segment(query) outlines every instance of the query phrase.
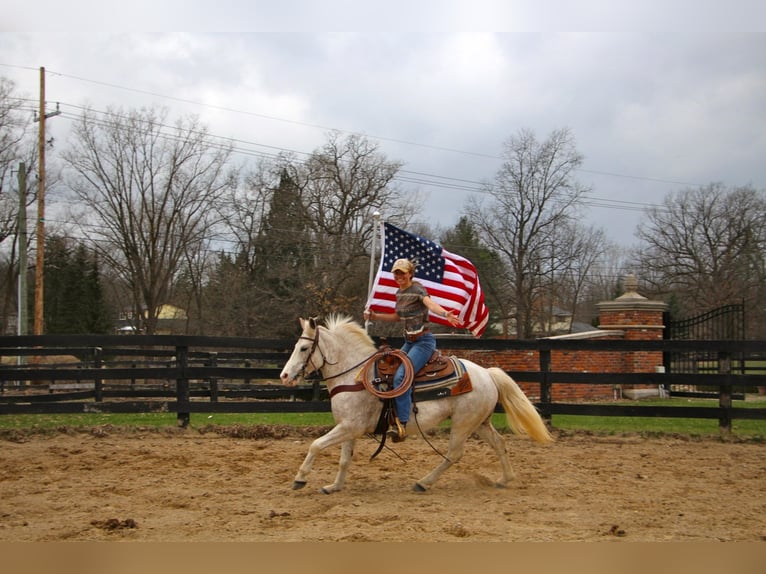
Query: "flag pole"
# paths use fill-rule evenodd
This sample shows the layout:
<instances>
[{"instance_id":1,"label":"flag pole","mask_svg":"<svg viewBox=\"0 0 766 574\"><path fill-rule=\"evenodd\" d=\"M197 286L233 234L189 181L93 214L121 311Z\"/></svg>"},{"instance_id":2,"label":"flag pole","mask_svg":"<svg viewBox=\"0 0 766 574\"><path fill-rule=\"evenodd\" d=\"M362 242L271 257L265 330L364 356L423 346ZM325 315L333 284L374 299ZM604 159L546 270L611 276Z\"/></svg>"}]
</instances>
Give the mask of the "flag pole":
<instances>
[{"instance_id":1,"label":"flag pole","mask_svg":"<svg viewBox=\"0 0 766 574\"><path fill-rule=\"evenodd\" d=\"M368 302L372 293L374 276L376 244L376 240L379 230L380 212L376 210L373 214L374 223L373 226L374 230L372 238L371 255L370 260L368 284ZM368 319L365 323L365 329L369 330L370 321Z\"/></svg>"}]
</instances>

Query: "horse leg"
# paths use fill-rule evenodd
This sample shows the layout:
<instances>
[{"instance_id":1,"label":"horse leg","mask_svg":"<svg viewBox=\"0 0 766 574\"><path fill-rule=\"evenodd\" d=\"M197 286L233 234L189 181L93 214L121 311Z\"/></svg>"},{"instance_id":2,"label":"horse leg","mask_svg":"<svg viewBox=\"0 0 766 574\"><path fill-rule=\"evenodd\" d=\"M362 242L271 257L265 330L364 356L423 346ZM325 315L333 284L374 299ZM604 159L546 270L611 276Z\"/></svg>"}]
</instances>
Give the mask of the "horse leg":
<instances>
[{"instance_id":1,"label":"horse leg","mask_svg":"<svg viewBox=\"0 0 766 574\"><path fill-rule=\"evenodd\" d=\"M342 490L344 486L347 471L352 459L355 443L355 439L351 439L344 442L341 447L341 454L339 464L339 469L335 479L334 483L324 486L321 490L323 493L328 494Z\"/></svg>"},{"instance_id":2,"label":"horse leg","mask_svg":"<svg viewBox=\"0 0 766 574\"><path fill-rule=\"evenodd\" d=\"M491 417L488 417L480 426L476 431L479 437L485 442L491 446L497 455L502 469L502 477L495 483L497 487L502 488L514 479L515 476L510 463L504 439L498 432L491 423Z\"/></svg>"},{"instance_id":3,"label":"horse leg","mask_svg":"<svg viewBox=\"0 0 766 574\"><path fill-rule=\"evenodd\" d=\"M347 434L340 424L324 435L314 440L310 446L307 454L294 479L293 488L295 490L302 488L306 485L307 477L311 470L316 457L320 452L329 447L349 440L353 440L353 437ZM343 453L340 460L343 461Z\"/></svg>"},{"instance_id":4,"label":"horse leg","mask_svg":"<svg viewBox=\"0 0 766 574\"><path fill-rule=\"evenodd\" d=\"M443 461L429 474L418 481L414 486L414 490L420 492L424 492L434 484L445 471L462 458L464 451L465 443L470 433L460 431L453 426L449 439L447 452Z\"/></svg>"}]
</instances>

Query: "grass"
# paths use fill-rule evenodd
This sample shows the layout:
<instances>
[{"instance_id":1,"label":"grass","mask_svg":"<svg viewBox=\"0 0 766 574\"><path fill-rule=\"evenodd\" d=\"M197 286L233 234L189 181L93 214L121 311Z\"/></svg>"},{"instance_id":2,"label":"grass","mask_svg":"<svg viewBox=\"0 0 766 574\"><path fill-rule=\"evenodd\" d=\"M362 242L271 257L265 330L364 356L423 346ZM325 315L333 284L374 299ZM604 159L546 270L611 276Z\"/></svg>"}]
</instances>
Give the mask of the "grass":
<instances>
[{"instance_id":1,"label":"grass","mask_svg":"<svg viewBox=\"0 0 766 574\"><path fill-rule=\"evenodd\" d=\"M719 435L718 419L694 419L647 417L612 417L577 415L552 415L552 427L566 431L584 431L602 434L644 433L651 434L661 433L697 436ZM176 413L159 413L113 414L89 413L82 414L26 415L0 415L0 430L30 430L51 431L61 428L78 428L108 425L120 427L153 428L172 428L177 426ZM198 428L210 425L268 425L331 426L333 422L331 413L191 413L191 427ZM743 420L735 419L732 424L733 435L766 440L766 420ZM713 408L718 404L716 400L679 398L675 399L648 399L640 402L646 405L688 406L705 406ZM766 401L733 401L734 408L766 408ZM495 414L492 421L499 430L508 429L504 414Z\"/></svg>"},{"instance_id":2,"label":"grass","mask_svg":"<svg viewBox=\"0 0 766 574\"><path fill-rule=\"evenodd\" d=\"M0 429L12 429L19 430L30 429L51 430L62 427L92 427L105 425L152 428L177 427L177 417L175 413L123 413L117 414L87 413L85 414L68 414L0 415ZM191 427L198 427L212 424L221 425L266 425L275 424L305 426L321 426L333 424L332 415L328 413L218 413L211 414L200 413L191 413Z\"/></svg>"},{"instance_id":3,"label":"grass","mask_svg":"<svg viewBox=\"0 0 766 574\"><path fill-rule=\"evenodd\" d=\"M682 434L695 436L720 435L717 419L678 418L662 417L602 417L578 415L552 415L552 426L561 430L584 431L609 434L638 433L655 433ZM732 434L745 437L766 439L766 420L751 420L733 419L732 424ZM641 401L639 406L680 406L717 408L718 399L698 399L678 398L676 399L646 399ZM766 408L766 401L732 401L733 408Z\"/></svg>"}]
</instances>

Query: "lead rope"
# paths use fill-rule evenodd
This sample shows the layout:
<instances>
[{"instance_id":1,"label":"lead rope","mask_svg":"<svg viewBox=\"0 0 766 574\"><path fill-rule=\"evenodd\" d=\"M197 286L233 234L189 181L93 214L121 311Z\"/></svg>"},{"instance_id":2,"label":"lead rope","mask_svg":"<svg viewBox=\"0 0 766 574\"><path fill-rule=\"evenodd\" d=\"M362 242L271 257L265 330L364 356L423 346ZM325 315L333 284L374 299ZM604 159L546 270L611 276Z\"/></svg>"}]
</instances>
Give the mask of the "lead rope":
<instances>
[{"instance_id":1,"label":"lead rope","mask_svg":"<svg viewBox=\"0 0 766 574\"><path fill-rule=\"evenodd\" d=\"M415 404L414 397L414 391L413 393L413 409L414 419L417 427L420 434L423 439L435 453L442 457L446 461L453 463L431 443L420 426L417 415L418 411L417 405Z\"/></svg>"},{"instance_id":2,"label":"lead rope","mask_svg":"<svg viewBox=\"0 0 766 574\"><path fill-rule=\"evenodd\" d=\"M419 424L417 416L418 411L416 406L413 403L413 413L415 416L415 421L418 431L423 439L429 446L432 450L446 461L453 463L431 443ZM370 458L370 462L376 457L383 448L392 453L403 462L407 464L407 460L400 455L395 449L386 444L385 433L384 433L379 442L379 447ZM373 440L377 440L373 434L366 435Z\"/></svg>"},{"instance_id":3,"label":"lead rope","mask_svg":"<svg viewBox=\"0 0 766 574\"><path fill-rule=\"evenodd\" d=\"M369 459L371 462L379 453L384 448L393 454L401 461L406 464L407 460L398 453L397 451L386 444L385 433L379 441L374 434L369 433L365 436L374 441L379 443L378 449L375 452Z\"/></svg>"}]
</instances>

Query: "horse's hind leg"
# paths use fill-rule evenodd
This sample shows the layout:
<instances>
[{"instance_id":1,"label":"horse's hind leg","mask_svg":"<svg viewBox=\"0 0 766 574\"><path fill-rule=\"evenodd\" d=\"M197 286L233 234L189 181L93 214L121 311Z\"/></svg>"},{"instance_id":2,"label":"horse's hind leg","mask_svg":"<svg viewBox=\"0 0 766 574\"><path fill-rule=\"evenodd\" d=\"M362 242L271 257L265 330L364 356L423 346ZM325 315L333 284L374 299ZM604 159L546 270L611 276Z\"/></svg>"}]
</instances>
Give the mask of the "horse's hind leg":
<instances>
[{"instance_id":1,"label":"horse's hind leg","mask_svg":"<svg viewBox=\"0 0 766 574\"><path fill-rule=\"evenodd\" d=\"M442 463L437 466L434 470L415 484L414 490L423 492L432 486L445 471L460 460L464 453L465 442L470 434L458 430L453 426L449 439L448 450Z\"/></svg>"},{"instance_id":2,"label":"horse's hind leg","mask_svg":"<svg viewBox=\"0 0 766 574\"><path fill-rule=\"evenodd\" d=\"M347 471L352 460L355 442L356 440L352 439L343 443L341 447L341 454L339 462L339 468L334 483L325 486L321 489L323 493L328 494L339 491L344 487Z\"/></svg>"},{"instance_id":3,"label":"horse's hind leg","mask_svg":"<svg viewBox=\"0 0 766 574\"><path fill-rule=\"evenodd\" d=\"M496 482L496 486L501 487L505 487L515 476L510 463L504 439L493 426L491 423L491 416L482 423L476 431L477 435L485 442L491 446L497 455L502 469L502 477Z\"/></svg>"}]
</instances>

